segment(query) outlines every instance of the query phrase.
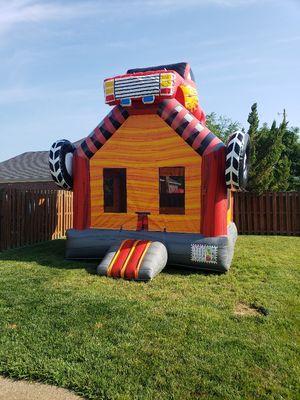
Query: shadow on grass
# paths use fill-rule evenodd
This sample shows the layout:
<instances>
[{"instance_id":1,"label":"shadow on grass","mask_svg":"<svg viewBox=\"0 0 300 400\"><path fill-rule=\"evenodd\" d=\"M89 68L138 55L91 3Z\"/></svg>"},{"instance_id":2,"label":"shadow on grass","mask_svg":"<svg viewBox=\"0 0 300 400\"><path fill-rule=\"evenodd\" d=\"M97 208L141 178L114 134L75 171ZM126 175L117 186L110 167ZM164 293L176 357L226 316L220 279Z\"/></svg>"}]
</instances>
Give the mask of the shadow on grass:
<instances>
[{"instance_id":1,"label":"shadow on grass","mask_svg":"<svg viewBox=\"0 0 300 400\"><path fill-rule=\"evenodd\" d=\"M91 274L96 274L96 268L98 264L97 260L82 260L78 261L68 260L65 259L65 238L56 240L45 242L26 247L4 251L5 252L0 253L0 261L3 260L8 261L33 262L45 267L59 269L84 269Z\"/></svg>"},{"instance_id":2,"label":"shadow on grass","mask_svg":"<svg viewBox=\"0 0 300 400\"><path fill-rule=\"evenodd\" d=\"M52 240L54 241L45 242L30 246L16 249L8 250L0 253L0 260L27 262L33 262L48 268L63 269L85 269L90 275L96 275L96 269L101 259L98 261L94 259L90 260L75 260L65 259L65 246L66 240L64 239ZM184 266L176 265L167 265L163 271L169 275L193 275L197 274L206 275L217 275L222 274L219 272L198 270Z\"/></svg>"}]
</instances>

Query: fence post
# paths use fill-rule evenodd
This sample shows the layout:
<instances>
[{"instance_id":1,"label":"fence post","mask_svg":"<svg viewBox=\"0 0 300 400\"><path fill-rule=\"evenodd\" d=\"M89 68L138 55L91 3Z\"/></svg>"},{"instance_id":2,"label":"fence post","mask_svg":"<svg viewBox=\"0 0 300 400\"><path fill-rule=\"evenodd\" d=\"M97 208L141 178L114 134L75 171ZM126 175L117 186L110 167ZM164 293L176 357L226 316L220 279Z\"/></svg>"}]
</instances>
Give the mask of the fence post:
<instances>
[{"instance_id":1,"label":"fence post","mask_svg":"<svg viewBox=\"0 0 300 400\"><path fill-rule=\"evenodd\" d=\"M234 219L240 234L296 235L300 235L300 196L299 192L266 192L259 195L255 193L245 192L236 192L234 195Z\"/></svg>"}]
</instances>

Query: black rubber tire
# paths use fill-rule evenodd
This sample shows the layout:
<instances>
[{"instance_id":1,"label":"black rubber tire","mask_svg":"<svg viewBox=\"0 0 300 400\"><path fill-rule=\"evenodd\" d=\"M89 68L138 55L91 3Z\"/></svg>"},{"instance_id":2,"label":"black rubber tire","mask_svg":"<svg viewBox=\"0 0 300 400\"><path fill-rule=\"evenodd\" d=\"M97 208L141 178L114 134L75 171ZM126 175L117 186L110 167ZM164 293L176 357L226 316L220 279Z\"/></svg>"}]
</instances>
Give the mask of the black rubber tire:
<instances>
[{"instance_id":1,"label":"black rubber tire","mask_svg":"<svg viewBox=\"0 0 300 400\"><path fill-rule=\"evenodd\" d=\"M247 185L249 170L250 143L250 139L248 134L241 131L237 131L231 135L228 140L226 158L226 169L225 174L227 187L232 190L245 190Z\"/></svg>"},{"instance_id":2,"label":"black rubber tire","mask_svg":"<svg viewBox=\"0 0 300 400\"><path fill-rule=\"evenodd\" d=\"M60 188L67 190L72 190L73 186L73 181L72 174L69 166L68 169L67 163L71 164L73 155L75 148L73 144L67 140L63 139L55 142L52 144L49 154L49 165L51 174L54 181Z\"/></svg>"}]
</instances>

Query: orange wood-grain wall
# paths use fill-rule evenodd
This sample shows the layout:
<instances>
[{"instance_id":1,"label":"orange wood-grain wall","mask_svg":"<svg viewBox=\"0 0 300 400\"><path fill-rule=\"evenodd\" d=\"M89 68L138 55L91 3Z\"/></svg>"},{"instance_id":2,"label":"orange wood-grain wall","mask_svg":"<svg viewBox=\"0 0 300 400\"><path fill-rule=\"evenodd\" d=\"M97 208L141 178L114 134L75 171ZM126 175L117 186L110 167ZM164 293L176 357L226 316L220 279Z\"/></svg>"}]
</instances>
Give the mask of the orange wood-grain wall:
<instances>
[{"instance_id":1,"label":"orange wood-grain wall","mask_svg":"<svg viewBox=\"0 0 300 400\"><path fill-rule=\"evenodd\" d=\"M123 229L135 230L137 223L136 211L147 211L151 213L149 217L149 230L156 231L165 229L170 232L200 232L201 176L201 157L157 115L138 115L129 117L119 129L91 159L90 164L91 199L91 228L98 228L119 229L122 225ZM185 215L167 215L159 214L159 167L175 167L180 166L185 167ZM103 178L103 168L126 168L127 180L127 213L104 213Z\"/></svg>"}]
</instances>

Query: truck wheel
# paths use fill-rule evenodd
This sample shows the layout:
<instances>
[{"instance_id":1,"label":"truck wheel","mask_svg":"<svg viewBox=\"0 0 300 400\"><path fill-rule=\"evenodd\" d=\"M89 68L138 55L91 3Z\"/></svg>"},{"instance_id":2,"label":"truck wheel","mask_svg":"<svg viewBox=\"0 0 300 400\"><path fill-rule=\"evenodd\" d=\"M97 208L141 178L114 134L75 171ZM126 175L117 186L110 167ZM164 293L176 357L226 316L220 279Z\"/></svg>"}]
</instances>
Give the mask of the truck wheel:
<instances>
[{"instance_id":1,"label":"truck wheel","mask_svg":"<svg viewBox=\"0 0 300 400\"><path fill-rule=\"evenodd\" d=\"M50 170L52 177L54 181L60 188L68 190L72 190L73 185L72 170L72 165L73 153L75 148L71 142L67 140L63 139L55 142L52 146L49 153L49 162Z\"/></svg>"},{"instance_id":2,"label":"truck wheel","mask_svg":"<svg viewBox=\"0 0 300 400\"><path fill-rule=\"evenodd\" d=\"M248 179L249 163L250 143L250 139L248 134L240 131L238 131L229 136L227 147L226 160L226 170L225 174L227 187L232 190L245 190L247 183Z\"/></svg>"}]
</instances>

